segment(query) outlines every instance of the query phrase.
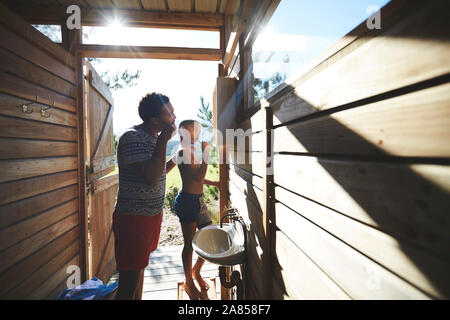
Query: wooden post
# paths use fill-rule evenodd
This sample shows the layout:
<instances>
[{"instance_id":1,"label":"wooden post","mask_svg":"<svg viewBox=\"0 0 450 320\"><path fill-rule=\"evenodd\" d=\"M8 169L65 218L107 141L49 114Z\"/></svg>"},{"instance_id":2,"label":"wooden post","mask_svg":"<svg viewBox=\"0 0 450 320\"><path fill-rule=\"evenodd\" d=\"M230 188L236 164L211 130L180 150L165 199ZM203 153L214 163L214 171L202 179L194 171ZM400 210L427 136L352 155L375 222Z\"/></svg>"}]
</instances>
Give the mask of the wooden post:
<instances>
[{"instance_id":1,"label":"wooden post","mask_svg":"<svg viewBox=\"0 0 450 320\"><path fill-rule=\"evenodd\" d=\"M219 159L219 173L220 185L219 192L220 220L226 214L225 209L229 207L230 202L229 195L229 166L226 160L226 145L223 141L222 144L218 145ZM221 300L230 300L231 296L230 294L230 290L221 285ZM219 77L226 77L226 72L223 64L219 63ZM229 266L226 270L227 275L226 276L228 282L230 279L230 269Z\"/></svg>"},{"instance_id":2,"label":"wooden post","mask_svg":"<svg viewBox=\"0 0 450 320\"><path fill-rule=\"evenodd\" d=\"M85 156L86 152L85 145L85 111L84 107L85 103L84 98L85 94L83 70L83 56L79 49L81 45L82 34L81 30L67 31L70 35L65 37L71 41L65 44L71 51L70 52L75 55L76 67L77 101L77 118L78 140L78 176L79 198L79 215L80 237L80 265L82 282L86 281L89 277L88 234L87 198L86 187L86 177Z\"/></svg>"},{"instance_id":3,"label":"wooden post","mask_svg":"<svg viewBox=\"0 0 450 320\"><path fill-rule=\"evenodd\" d=\"M262 281L263 285L263 299L271 299L271 293L272 275L271 271L272 257L272 246L271 244L273 225L275 193L273 171L273 111L267 101L263 100L261 102L261 108L265 126L264 133L264 144L263 149L266 166L265 173L263 179L263 225L265 240L264 238L263 267L263 277Z\"/></svg>"},{"instance_id":4,"label":"wooden post","mask_svg":"<svg viewBox=\"0 0 450 320\"><path fill-rule=\"evenodd\" d=\"M76 98L77 114L78 146L78 192L80 237L80 258L81 280L83 282L89 279L90 275L89 268L88 226L88 210L86 180L86 169L85 162L86 156L85 133L86 128L85 123L85 92L84 79L83 56L81 51L82 39L82 30L68 30L66 24L65 20L61 22L62 40L62 47L67 51L74 55L75 58L77 94Z\"/></svg>"}]
</instances>

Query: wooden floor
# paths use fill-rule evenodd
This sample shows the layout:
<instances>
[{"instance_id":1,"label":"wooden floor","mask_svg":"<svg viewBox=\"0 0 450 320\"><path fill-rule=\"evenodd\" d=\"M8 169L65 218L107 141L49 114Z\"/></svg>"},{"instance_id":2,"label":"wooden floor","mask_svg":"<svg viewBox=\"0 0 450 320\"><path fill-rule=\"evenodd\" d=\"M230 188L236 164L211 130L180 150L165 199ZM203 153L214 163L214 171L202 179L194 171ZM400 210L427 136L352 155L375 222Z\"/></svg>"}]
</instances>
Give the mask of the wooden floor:
<instances>
[{"instance_id":1,"label":"wooden floor","mask_svg":"<svg viewBox=\"0 0 450 320\"><path fill-rule=\"evenodd\" d=\"M173 246L171 247L161 247L151 254L149 264L146 269L144 277L143 300L177 300L178 294L178 282L183 282L185 278L184 275L181 257L182 246ZM216 291L217 299L220 299L220 282L218 278L218 266L205 261L201 274L203 278L208 281L207 278L216 278ZM117 279L118 275L114 275L111 281L115 281ZM194 264L197 256L194 251ZM187 295L185 294L183 299L187 299Z\"/></svg>"}]
</instances>

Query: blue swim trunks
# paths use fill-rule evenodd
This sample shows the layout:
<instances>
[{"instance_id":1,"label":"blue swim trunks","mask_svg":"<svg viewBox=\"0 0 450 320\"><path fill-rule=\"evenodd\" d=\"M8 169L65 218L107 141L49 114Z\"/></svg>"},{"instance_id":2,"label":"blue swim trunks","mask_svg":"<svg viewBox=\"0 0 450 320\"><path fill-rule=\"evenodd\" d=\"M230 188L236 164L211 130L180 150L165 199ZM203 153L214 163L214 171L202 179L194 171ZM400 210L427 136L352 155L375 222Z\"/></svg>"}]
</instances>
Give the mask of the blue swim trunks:
<instances>
[{"instance_id":1,"label":"blue swim trunks","mask_svg":"<svg viewBox=\"0 0 450 320\"><path fill-rule=\"evenodd\" d=\"M181 224L197 222L197 227L202 228L212 223L211 216L209 211L203 199L203 195L199 194L191 194L181 191L178 195L175 200L174 209L175 213L179 218Z\"/></svg>"}]
</instances>

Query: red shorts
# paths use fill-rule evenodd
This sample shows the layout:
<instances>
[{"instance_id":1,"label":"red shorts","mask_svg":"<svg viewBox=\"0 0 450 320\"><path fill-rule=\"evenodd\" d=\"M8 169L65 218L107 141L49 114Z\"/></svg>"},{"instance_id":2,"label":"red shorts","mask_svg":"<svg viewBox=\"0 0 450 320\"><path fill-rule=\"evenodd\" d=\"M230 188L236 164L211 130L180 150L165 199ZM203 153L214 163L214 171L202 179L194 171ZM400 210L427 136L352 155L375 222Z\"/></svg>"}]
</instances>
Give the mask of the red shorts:
<instances>
[{"instance_id":1,"label":"red shorts","mask_svg":"<svg viewBox=\"0 0 450 320\"><path fill-rule=\"evenodd\" d=\"M150 255L158 246L162 220L162 213L155 216L147 216L133 215L117 214L114 210L113 217L113 229L115 240L115 255L118 271L142 270L148 265Z\"/></svg>"}]
</instances>

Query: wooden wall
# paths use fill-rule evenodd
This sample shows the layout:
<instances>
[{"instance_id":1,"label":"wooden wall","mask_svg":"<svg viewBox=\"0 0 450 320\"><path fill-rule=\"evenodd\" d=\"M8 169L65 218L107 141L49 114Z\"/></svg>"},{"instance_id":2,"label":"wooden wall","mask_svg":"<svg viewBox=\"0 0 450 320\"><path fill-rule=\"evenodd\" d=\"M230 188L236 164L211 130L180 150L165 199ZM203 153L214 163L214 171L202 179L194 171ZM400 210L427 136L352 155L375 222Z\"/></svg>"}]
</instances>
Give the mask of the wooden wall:
<instances>
[{"instance_id":1,"label":"wooden wall","mask_svg":"<svg viewBox=\"0 0 450 320\"><path fill-rule=\"evenodd\" d=\"M246 284L247 298L304 299L450 299L450 218L450 83L450 43L449 24L446 14L450 8L448 1L429 1L405 5L406 1L394 0L382 9L382 30L368 30L364 22L315 62L310 70L295 82L281 86L267 97L267 104L252 107L237 128L252 129L254 133L249 139L254 148L237 149L230 168L230 198L233 206L237 207L249 226L249 258ZM266 150L265 143L273 137L273 150ZM238 154L247 158L245 164L235 161ZM273 164L273 175L268 174L266 163ZM269 189L272 178L274 193ZM268 284L269 292L263 290Z\"/></svg>"},{"instance_id":2,"label":"wooden wall","mask_svg":"<svg viewBox=\"0 0 450 320\"><path fill-rule=\"evenodd\" d=\"M5 8L0 5L0 105L0 299L38 299L53 298L66 287L66 268L71 265L80 265L80 224L78 191L78 123L76 103L76 93L75 59L60 46L54 43ZM27 111L23 111L23 104L28 104Z\"/></svg>"}]
</instances>

